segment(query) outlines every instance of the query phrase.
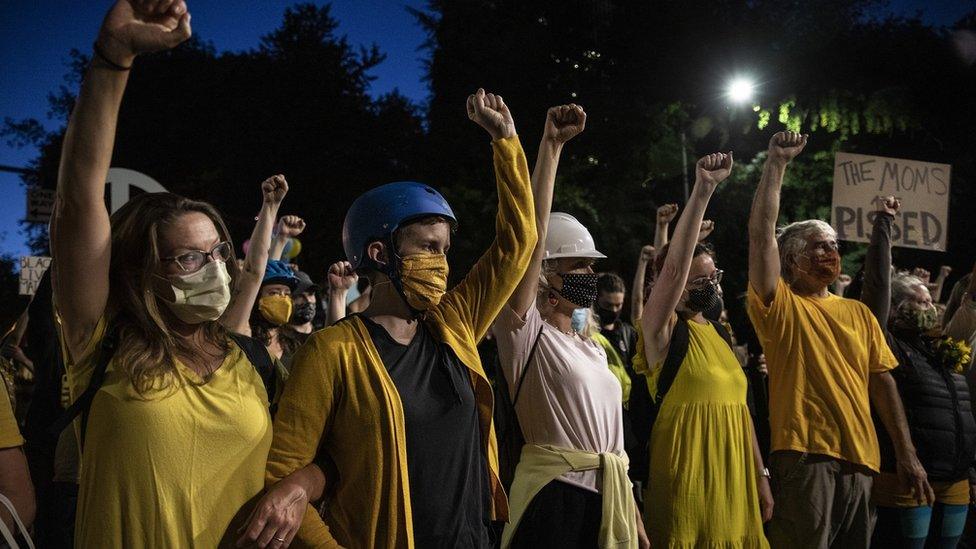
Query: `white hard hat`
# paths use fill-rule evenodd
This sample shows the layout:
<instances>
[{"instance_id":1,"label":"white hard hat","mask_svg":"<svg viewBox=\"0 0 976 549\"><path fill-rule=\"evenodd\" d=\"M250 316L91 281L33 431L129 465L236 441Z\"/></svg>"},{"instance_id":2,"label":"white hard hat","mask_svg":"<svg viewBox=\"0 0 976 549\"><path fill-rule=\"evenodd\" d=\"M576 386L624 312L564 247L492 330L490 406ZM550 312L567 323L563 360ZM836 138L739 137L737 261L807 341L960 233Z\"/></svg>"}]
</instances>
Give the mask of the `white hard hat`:
<instances>
[{"instance_id":1,"label":"white hard hat","mask_svg":"<svg viewBox=\"0 0 976 549\"><path fill-rule=\"evenodd\" d=\"M565 213L553 212L550 216L546 238L544 259L552 259L568 257L580 257L600 259L607 257L596 249L594 241L588 230L573 216Z\"/></svg>"}]
</instances>

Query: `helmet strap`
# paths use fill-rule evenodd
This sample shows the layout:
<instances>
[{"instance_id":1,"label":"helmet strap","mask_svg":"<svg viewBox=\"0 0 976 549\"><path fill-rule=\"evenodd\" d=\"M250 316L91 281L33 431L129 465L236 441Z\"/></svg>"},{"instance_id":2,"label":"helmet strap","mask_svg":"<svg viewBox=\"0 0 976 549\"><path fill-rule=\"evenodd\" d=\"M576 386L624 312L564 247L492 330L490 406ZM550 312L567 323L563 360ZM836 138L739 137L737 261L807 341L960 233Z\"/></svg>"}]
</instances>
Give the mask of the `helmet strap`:
<instances>
[{"instance_id":1,"label":"helmet strap","mask_svg":"<svg viewBox=\"0 0 976 549\"><path fill-rule=\"evenodd\" d=\"M408 302L403 289L401 273L402 258L396 249L394 242L394 237L392 234L383 241L388 251L388 262L385 264L376 263L378 270L389 278L394 289L415 318L421 318L425 312L414 309Z\"/></svg>"}]
</instances>

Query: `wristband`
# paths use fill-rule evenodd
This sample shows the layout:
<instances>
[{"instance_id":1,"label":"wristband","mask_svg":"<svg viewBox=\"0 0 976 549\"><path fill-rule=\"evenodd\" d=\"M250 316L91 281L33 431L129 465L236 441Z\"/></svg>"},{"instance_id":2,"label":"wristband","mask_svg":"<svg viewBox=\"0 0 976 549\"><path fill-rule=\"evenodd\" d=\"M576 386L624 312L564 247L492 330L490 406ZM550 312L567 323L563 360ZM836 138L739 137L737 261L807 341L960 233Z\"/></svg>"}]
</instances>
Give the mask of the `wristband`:
<instances>
[{"instance_id":1,"label":"wristband","mask_svg":"<svg viewBox=\"0 0 976 549\"><path fill-rule=\"evenodd\" d=\"M96 57L105 64L109 68L113 70L122 72L130 70L133 66L124 66L114 62L107 57L103 52L96 41L93 45L93 51Z\"/></svg>"}]
</instances>

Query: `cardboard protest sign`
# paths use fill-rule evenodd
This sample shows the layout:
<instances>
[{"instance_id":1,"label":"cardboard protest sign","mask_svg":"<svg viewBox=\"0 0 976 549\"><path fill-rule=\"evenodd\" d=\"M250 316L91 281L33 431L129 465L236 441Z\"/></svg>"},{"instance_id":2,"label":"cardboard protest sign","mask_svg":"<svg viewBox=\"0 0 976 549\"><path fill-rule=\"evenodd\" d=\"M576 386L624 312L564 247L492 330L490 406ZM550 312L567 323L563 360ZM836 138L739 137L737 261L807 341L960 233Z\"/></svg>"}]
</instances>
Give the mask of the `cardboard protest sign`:
<instances>
[{"instance_id":1,"label":"cardboard protest sign","mask_svg":"<svg viewBox=\"0 0 976 549\"><path fill-rule=\"evenodd\" d=\"M50 265L51 261L51 257L35 256L23 256L20 260L20 268L19 291L20 295L34 295L38 285L44 273Z\"/></svg>"},{"instance_id":2,"label":"cardboard protest sign","mask_svg":"<svg viewBox=\"0 0 976 549\"><path fill-rule=\"evenodd\" d=\"M951 166L947 164L837 152L835 157L831 223L838 234L838 239L857 242L869 242L879 196L895 196L901 200L902 206L892 226L892 245L945 252L947 243L948 211Z\"/></svg>"}]
</instances>

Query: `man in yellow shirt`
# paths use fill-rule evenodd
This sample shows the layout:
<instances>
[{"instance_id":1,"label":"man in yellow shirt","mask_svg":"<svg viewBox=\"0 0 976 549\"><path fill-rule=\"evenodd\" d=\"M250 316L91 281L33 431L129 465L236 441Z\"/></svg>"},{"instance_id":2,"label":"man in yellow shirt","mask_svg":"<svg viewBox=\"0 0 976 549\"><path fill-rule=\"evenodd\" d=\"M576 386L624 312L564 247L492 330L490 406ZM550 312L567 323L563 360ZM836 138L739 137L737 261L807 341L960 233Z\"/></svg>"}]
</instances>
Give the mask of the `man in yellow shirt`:
<instances>
[{"instance_id":1,"label":"man in yellow shirt","mask_svg":"<svg viewBox=\"0 0 976 549\"><path fill-rule=\"evenodd\" d=\"M873 315L862 303L830 294L827 289L839 275L840 261L834 229L819 219L790 224L776 234L780 192L787 164L804 149L808 137L791 131L774 134L753 204L749 224L749 281L748 310L767 359L770 385L770 416L772 439L770 465L775 508L768 533L772 547L869 547L875 516L870 502L872 477L879 469L879 447L871 416L871 404L895 442L899 476L920 501L932 502L932 492L911 440L895 383L888 371L898 366Z\"/></svg>"}]
</instances>

